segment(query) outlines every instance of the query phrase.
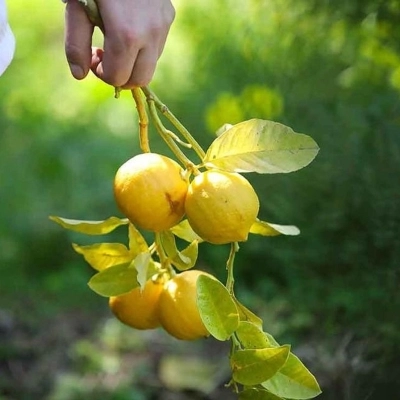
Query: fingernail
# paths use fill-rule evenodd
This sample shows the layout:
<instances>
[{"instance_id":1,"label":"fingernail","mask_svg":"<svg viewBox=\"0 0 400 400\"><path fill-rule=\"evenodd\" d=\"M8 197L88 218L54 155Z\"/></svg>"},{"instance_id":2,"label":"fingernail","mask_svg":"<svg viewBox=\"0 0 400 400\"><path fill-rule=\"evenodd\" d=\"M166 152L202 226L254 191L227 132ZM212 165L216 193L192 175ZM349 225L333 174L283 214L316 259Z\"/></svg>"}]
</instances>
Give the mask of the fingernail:
<instances>
[{"instance_id":1,"label":"fingernail","mask_svg":"<svg viewBox=\"0 0 400 400\"><path fill-rule=\"evenodd\" d=\"M85 75L85 74L81 66L80 65L74 64L70 63L72 64L69 64L70 69L73 76L77 79L83 79Z\"/></svg>"}]
</instances>

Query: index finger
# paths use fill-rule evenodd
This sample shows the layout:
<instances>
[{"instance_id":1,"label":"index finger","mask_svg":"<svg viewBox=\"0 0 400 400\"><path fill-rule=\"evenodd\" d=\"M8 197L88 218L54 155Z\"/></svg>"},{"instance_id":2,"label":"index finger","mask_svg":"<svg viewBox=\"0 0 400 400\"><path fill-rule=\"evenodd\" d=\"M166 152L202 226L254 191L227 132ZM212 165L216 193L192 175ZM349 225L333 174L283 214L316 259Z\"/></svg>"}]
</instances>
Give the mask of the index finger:
<instances>
[{"instance_id":1,"label":"index finger","mask_svg":"<svg viewBox=\"0 0 400 400\"><path fill-rule=\"evenodd\" d=\"M89 20L85 11L81 4L76 0L69 0L66 5L65 18L65 51L67 60L69 64L72 75L77 79L82 79L86 76L90 69L91 59L91 44L94 27Z\"/></svg>"}]
</instances>

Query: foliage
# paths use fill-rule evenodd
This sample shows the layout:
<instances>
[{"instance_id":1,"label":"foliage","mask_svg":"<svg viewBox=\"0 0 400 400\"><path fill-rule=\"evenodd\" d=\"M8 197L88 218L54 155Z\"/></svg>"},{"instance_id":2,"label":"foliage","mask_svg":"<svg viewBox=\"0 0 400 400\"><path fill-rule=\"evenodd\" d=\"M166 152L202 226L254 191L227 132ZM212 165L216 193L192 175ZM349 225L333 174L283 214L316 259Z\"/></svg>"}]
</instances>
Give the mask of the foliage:
<instances>
[{"instance_id":1,"label":"foliage","mask_svg":"<svg viewBox=\"0 0 400 400\"><path fill-rule=\"evenodd\" d=\"M279 346L269 333L264 332L261 320L239 303L234 294L234 277L233 270L235 255L239 250L237 239L218 241L210 240L193 226L193 230L205 241L220 244L231 242L231 252L227 261L227 281L225 286L212 276L194 270L186 271L195 265L198 252L197 239L181 252L177 249L172 226L161 229L149 229L154 231L154 242L148 246L134 224L130 219L128 235L129 248L113 245L113 254L103 250L94 255L91 247L88 256L81 246L76 248L97 272L89 281L90 288L100 295L125 300L134 292L137 299L134 305L121 300L118 318L133 327L152 328L158 324L142 324L144 309L151 310L152 323L158 320L167 332L178 339L192 340L211 335L218 340L233 342L229 356L232 373L230 385L237 394L260 387L268 395L283 395L296 399L308 399L319 395L321 391L315 378L301 362L291 353L289 345ZM218 176L230 172L257 172L261 174L286 173L296 171L308 165L317 155L319 148L312 138L294 133L290 128L273 122L253 119L229 127L213 141L206 152L201 148L193 137L158 99L148 88L143 88L149 108L150 120L156 127L160 135L186 169L181 175L188 178L193 174L193 181L217 169ZM226 217L217 223L212 229L225 231L234 217L227 197L210 196L213 192L202 186L201 192L212 201L207 212L199 207L198 212L208 227L222 214ZM125 224L127 220L111 217L104 221L79 221L55 217L49 218L63 227L91 235L107 232ZM150 150L147 126L142 121L149 121L139 89L133 89L133 95L139 112L141 157L156 157ZM250 200L257 202L256 213L249 222L241 215L243 227L234 225L235 230L245 229L245 240L253 222L256 226L269 227L268 222L257 220L258 198L247 198L235 186L232 195L242 200L242 205L235 200L235 209L247 208ZM157 178L150 180L154 192L147 201L146 206L158 208L158 188L163 199L168 193L169 188ZM149 304L145 304L148 279L167 280L164 290L149 298ZM154 105L171 121L178 132L188 143L184 142L164 127ZM128 172L142 179L148 177L147 163L142 163L139 167L131 166ZM252 233L273 237L293 229L252 229ZM202 162L195 166L176 144L192 149ZM187 232L182 237L193 237L190 216L187 212L188 222L184 226ZM144 189L139 186L139 194L134 193L137 187L129 185L129 196L139 196ZM240 323L248 323L250 330L240 330ZM110 244L102 243L96 248L107 249ZM156 214L148 216L158 225ZM128 254L132 258L126 262L120 263ZM173 266L184 271L177 275ZM225 182L219 190L225 194ZM200 174L200 168L211 168ZM139 274L144 274L144 279L138 280ZM140 228L148 225L146 219ZM107 262L107 268L98 269ZM138 286L143 290L141 298ZM247 186L253 190L250 184L245 180ZM237 180L241 175L232 175ZM211 178L207 176L205 180L211 182ZM139 207L133 204L135 212ZM279 379L280 373L285 379Z\"/></svg>"},{"instance_id":2,"label":"foliage","mask_svg":"<svg viewBox=\"0 0 400 400\"><path fill-rule=\"evenodd\" d=\"M350 369L337 367L334 374L332 357L325 363L317 362L316 376L325 376L323 398L347 398L340 388L347 386L353 398L396 397L398 390L399 319L398 270L400 255L400 202L395 178L400 172L399 101L399 53L398 1L320 1L316 2L284 0L235 2L202 0L188 3L177 2L178 13L152 86L179 115L184 123L202 144L208 145L216 129L224 121L235 123L249 118L272 119L309 133L323 149L313 164L292 176L274 175L265 180L250 176L262 203L260 218L300 226L302 235L291 238L276 237L271 244L255 235L236 257L237 289L253 306L260 309L276 337L293 339L296 346L313 339L327 345L349 332L368 344L363 361L375 365L373 374L350 376L337 372ZM1 196L0 259L2 308L25 310L23 297L38 303L44 313L77 304L97 304L97 297L78 290L91 274L70 251L69 240L78 241L76 233L65 234L46 220L49 209L56 215L74 215L95 220L115 213L109 178L121 163L139 149L133 137L136 122L129 97L122 94L117 107L109 88L90 77L79 83L71 78L64 59L62 40L62 5L58 2L12 0L8 4L11 23L17 38L17 57L0 81L0 142ZM203 254L199 262L221 266L225 252L203 243ZM259 90L265 108L258 108L252 99ZM237 105L252 104L249 110L243 108L235 121ZM222 276L224 267L214 271Z\"/></svg>"}]
</instances>

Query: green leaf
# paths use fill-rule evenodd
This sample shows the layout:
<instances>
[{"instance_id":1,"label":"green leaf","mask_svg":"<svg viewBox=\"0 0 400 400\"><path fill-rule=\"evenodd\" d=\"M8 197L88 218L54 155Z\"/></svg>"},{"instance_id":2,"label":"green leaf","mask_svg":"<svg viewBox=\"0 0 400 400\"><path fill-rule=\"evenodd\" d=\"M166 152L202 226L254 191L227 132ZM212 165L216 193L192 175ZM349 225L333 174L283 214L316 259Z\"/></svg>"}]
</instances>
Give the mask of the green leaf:
<instances>
[{"instance_id":1,"label":"green leaf","mask_svg":"<svg viewBox=\"0 0 400 400\"><path fill-rule=\"evenodd\" d=\"M195 239L191 244L181 251L177 249L175 238L171 231L164 231L160 233L163 247L167 255L172 263L178 270L183 271L187 270L193 267L197 261L198 251L198 243Z\"/></svg>"},{"instance_id":2,"label":"green leaf","mask_svg":"<svg viewBox=\"0 0 400 400\"><path fill-rule=\"evenodd\" d=\"M189 223L187 219L183 220L172 228L170 230L174 235L190 243L191 243L196 240L199 243L203 241L203 239L194 232Z\"/></svg>"},{"instance_id":3,"label":"green leaf","mask_svg":"<svg viewBox=\"0 0 400 400\"><path fill-rule=\"evenodd\" d=\"M291 128L276 122L258 119L253 119L236 124L214 140L210 146L205 156L204 163L208 168L215 168L232 172L284 173L296 171L308 165L317 155L319 148L315 141L307 135L295 133Z\"/></svg>"},{"instance_id":4,"label":"green leaf","mask_svg":"<svg viewBox=\"0 0 400 400\"><path fill-rule=\"evenodd\" d=\"M81 233L92 235L101 235L106 234L112 231L118 227L122 225L126 225L129 221L126 219L122 219L115 217L111 217L106 220L100 221L73 220L55 216L49 216L49 219L67 229Z\"/></svg>"},{"instance_id":5,"label":"green leaf","mask_svg":"<svg viewBox=\"0 0 400 400\"><path fill-rule=\"evenodd\" d=\"M290 353L288 359L283 367L279 370L277 374L262 384L262 386L278 396L293 399L309 399L315 397L321 393L321 390L316 379L315 378L299 359L299 358L292 353Z\"/></svg>"},{"instance_id":6,"label":"green leaf","mask_svg":"<svg viewBox=\"0 0 400 400\"><path fill-rule=\"evenodd\" d=\"M218 340L223 341L228 339L237 328L239 323L239 316L236 305L228 291L224 285L216 279L205 275L200 275L197 281L197 302L201 318L208 331Z\"/></svg>"},{"instance_id":7,"label":"green leaf","mask_svg":"<svg viewBox=\"0 0 400 400\"><path fill-rule=\"evenodd\" d=\"M274 224L263 221L257 219L253 224L250 229L250 233L265 236L276 236L281 234L286 235L290 235L294 236L300 234L300 230L296 226L292 225L282 225Z\"/></svg>"},{"instance_id":8,"label":"green leaf","mask_svg":"<svg viewBox=\"0 0 400 400\"><path fill-rule=\"evenodd\" d=\"M273 393L279 396L292 399L307 399L315 397L322 392L315 378L299 359L292 353L290 353L287 361L285 364L273 378L261 384L266 388ZM272 346L279 347L278 343L271 334L265 332L265 335Z\"/></svg>"},{"instance_id":9,"label":"green leaf","mask_svg":"<svg viewBox=\"0 0 400 400\"><path fill-rule=\"evenodd\" d=\"M140 287L143 288L149 277L148 276L148 271L150 264L151 260L151 254L148 252L144 252L139 254L134 258L133 264L137 272L137 283L138 281Z\"/></svg>"},{"instance_id":10,"label":"green leaf","mask_svg":"<svg viewBox=\"0 0 400 400\"><path fill-rule=\"evenodd\" d=\"M148 251L148 246L146 241L142 235L136 228L132 223L129 223L129 228L128 232L129 240L129 248L134 257L135 256L139 255L137 254L143 253Z\"/></svg>"},{"instance_id":11,"label":"green leaf","mask_svg":"<svg viewBox=\"0 0 400 400\"><path fill-rule=\"evenodd\" d=\"M237 337L243 348L248 349L260 349L265 348L272 347L268 339L262 330L260 330L257 326L250 322L241 321L235 333Z\"/></svg>"},{"instance_id":12,"label":"green leaf","mask_svg":"<svg viewBox=\"0 0 400 400\"><path fill-rule=\"evenodd\" d=\"M137 272L131 263L126 263L124 264L116 265L103 270L94 275L88 282L89 287L99 295L107 297L120 295L128 292L138 286L137 277Z\"/></svg>"},{"instance_id":13,"label":"green leaf","mask_svg":"<svg viewBox=\"0 0 400 400\"><path fill-rule=\"evenodd\" d=\"M132 261L133 257L127 248L127 247L122 244L118 243L104 243L82 246L73 243L72 245L74 250L78 253L82 255L87 263L93 268L98 271L105 269L111 266L125 263L129 263Z\"/></svg>"},{"instance_id":14,"label":"green leaf","mask_svg":"<svg viewBox=\"0 0 400 400\"><path fill-rule=\"evenodd\" d=\"M166 253L169 258L175 257L175 256L178 252L174 235L169 231L164 231L160 233L161 243L162 241L162 246Z\"/></svg>"},{"instance_id":15,"label":"green leaf","mask_svg":"<svg viewBox=\"0 0 400 400\"><path fill-rule=\"evenodd\" d=\"M183 271L192 268L195 264L197 260L198 254L198 243L196 239L184 249L180 251L172 258L171 262L178 270Z\"/></svg>"},{"instance_id":16,"label":"green leaf","mask_svg":"<svg viewBox=\"0 0 400 400\"><path fill-rule=\"evenodd\" d=\"M237 382L241 384L250 386L260 384L273 377L284 365L290 353L290 346L285 345L275 348L253 349L237 350L231 357L231 366L233 374L233 379Z\"/></svg>"},{"instance_id":17,"label":"green leaf","mask_svg":"<svg viewBox=\"0 0 400 400\"><path fill-rule=\"evenodd\" d=\"M234 299L235 303L237 307L239 314L240 321L245 321L250 322L260 329L261 331L262 329L263 321L256 315L242 304L235 298Z\"/></svg>"},{"instance_id":18,"label":"green leaf","mask_svg":"<svg viewBox=\"0 0 400 400\"><path fill-rule=\"evenodd\" d=\"M256 388L252 388L239 393L239 395L238 399L241 400L285 400L280 397L277 396L271 393L266 390Z\"/></svg>"},{"instance_id":19,"label":"green leaf","mask_svg":"<svg viewBox=\"0 0 400 400\"><path fill-rule=\"evenodd\" d=\"M279 344L272 335L266 332L264 332L264 333L268 340L271 344L272 346L279 347Z\"/></svg>"}]
</instances>

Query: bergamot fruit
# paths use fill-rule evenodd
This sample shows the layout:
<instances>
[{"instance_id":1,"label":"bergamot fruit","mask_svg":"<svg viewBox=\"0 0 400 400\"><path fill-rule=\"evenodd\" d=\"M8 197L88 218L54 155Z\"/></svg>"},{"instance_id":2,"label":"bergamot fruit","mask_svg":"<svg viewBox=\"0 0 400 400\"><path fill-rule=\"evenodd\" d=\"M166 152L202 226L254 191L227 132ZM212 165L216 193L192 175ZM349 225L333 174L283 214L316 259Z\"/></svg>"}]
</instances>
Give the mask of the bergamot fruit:
<instances>
[{"instance_id":1,"label":"bergamot fruit","mask_svg":"<svg viewBox=\"0 0 400 400\"><path fill-rule=\"evenodd\" d=\"M157 328L160 324L157 311L159 298L163 290L163 282L149 279L145 284L143 288L137 287L125 294L117 296L110 297L109 302L109 306L114 315L124 324L140 330L151 329Z\"/></svg>"},{"instance_id":2,"label":"bergamot fruit","mask_svg":"<svg viewBox=\"0 0 400 400\"><path fill-rule=\"evenodd\" d=\"M193 230L204 240L214 244L222 244L232 242L237 242L246 241L251 225L255 222L259 209L259 202L258 197L251 184L241 174L214 170L210 170L196 176L190 184L185 201L185 210L186 216Z\"/></svg>"},{"instance_id":3,"label":"bergamot fruit","mask_svg":"<svg viewBox=\"0 0 400 400\"><path fill-rule=\"evenodd\" d=\"M137 227L154 232L160 232L168 229L177 224L182 218L184 214L184 203L188 187L188 183L183 174L183 170L177 162L165 156L153 153L144 153L135 156L123 164L116 173L114 181L114 194L117 205L123 214Z\"/></svg>"},{"instance_id":4,"label":"bergamot fruit","mask_svg":"<svg viewBox=\"0 0 400 400\"><path fill-rule=\"evenodd\" d=\"M209 336L209 333L203 323L198 310L197 301L197 293L196 286L197 278L202 274L210 275L205 272L197 270L189 270L180 273L165 283L164 289L160 296L158 312L160 322L163 328L172 336L178 339L185 340L193 340Z\"/></svg>"}]
</instances>

